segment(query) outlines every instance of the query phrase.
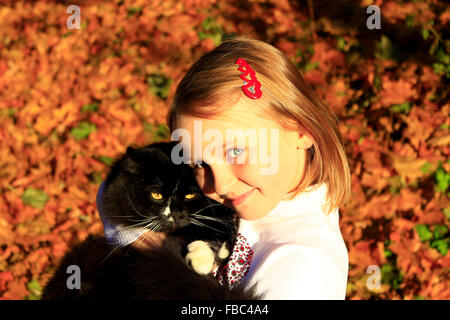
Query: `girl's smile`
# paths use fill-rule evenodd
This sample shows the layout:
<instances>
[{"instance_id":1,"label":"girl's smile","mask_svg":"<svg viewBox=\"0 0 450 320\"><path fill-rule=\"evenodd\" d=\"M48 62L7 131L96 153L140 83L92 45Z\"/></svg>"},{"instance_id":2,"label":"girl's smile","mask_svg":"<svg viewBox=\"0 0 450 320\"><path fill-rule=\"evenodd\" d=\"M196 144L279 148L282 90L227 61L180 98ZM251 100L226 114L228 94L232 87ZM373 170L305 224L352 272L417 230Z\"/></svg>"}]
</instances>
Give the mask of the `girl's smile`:
<instances>
[{"instance_id":1,"label":"girl's smile","mask_svg":"<svg viewBox=\"0 0 450 320\"><path fill-rule=\"evenodd\" d=\"M254 189L251 190L237 197L230 197L229 199L234 207L236 207L242 203L256 190Z\"/></svg>"},{"instance_id":2,"label":"girl's smile","mask_svg":"<svg viewBox=\"0 0 450 320\"><path fill-rule=\"evenodd\" d=\"M207 196L221 203L234 209L243 219L252 220L263 217L279 203L288 193L294 189L301 180L303 175L306 153L306 149L312 145L312 139L298 130L287 130L272 119L262 117L254 111L254 102L242 96L234 106L212 119L207 119L183 114L179 127L187 130L194 139L199 136L194 134L194 123L202 122L200 137L204 137L204 133L211 129L219 132L226 137L226 129L234 129L234 132L257 132L277 130L276 141L272 135L266 135L257 139L251 139L246 135L244 145L227 146L225 154L221 154L222 146L186 140L181 142L184 150L189 150L191 158L195 160L194 170L199 186ZM256 162L249 161L250 150L256 150L261 142L260 138L267 139L268 155L276 154L279 164L276 171L270 174L261 174L266 166L259 158ZM218 150L211 159L199 159L192 155L204 155L207 148Z\"/></svg>"}]
</instances>

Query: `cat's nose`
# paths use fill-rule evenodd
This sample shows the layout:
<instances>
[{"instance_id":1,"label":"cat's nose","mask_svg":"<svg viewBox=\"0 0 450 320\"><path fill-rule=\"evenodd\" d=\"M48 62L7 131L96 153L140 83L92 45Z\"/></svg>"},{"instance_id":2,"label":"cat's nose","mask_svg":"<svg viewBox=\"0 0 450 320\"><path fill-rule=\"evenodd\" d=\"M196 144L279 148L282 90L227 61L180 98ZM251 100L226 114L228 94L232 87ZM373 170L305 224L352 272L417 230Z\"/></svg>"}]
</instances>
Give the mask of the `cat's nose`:
<instances>
[{"instance_id":1,"label":"cat's nose","mask_svg":"<svg viewBox=\"0 0 450 320\"><path fill-rule=\"evenodd\" d=\"M187 218L187 214L183 212L180 212L176 213L171 213L171 214L168 220L171 222L174 222L185 219Z\"/></svg>"}]
</instances>

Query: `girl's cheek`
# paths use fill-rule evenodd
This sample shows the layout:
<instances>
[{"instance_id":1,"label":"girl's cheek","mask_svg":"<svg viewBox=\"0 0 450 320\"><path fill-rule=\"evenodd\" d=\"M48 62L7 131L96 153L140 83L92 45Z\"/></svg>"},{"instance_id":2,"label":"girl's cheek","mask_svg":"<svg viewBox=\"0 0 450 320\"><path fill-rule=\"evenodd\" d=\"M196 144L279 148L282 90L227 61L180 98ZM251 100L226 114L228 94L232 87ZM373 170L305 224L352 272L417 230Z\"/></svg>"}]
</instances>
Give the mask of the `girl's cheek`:
<instances>
[{"instance_id":1,"label":"girl's cheek","mask_svg":"<svg viewBox=\"0 0 450 320\"><path fill-rule=\"evenodd\" d=\"M258 165L252 164L246 164L244 165L236 165L235 169L235 173L238 178L239 178L240 182L246 185L251 187L260 188L264 183L263 176L261 176L260 172L260 168ZM241 190L246 188L243 188L241 185Z\"/></svg>"},{"instance_id":2,"label":"girl's cheek","mask_svg":"<svg viewBox=\"0 0 450 320\"><path fill-rule=\"evenodd\" d=\"M215 193L214 182L213 178L210 172L205 168L201 168L203 169L196 169L195 176L196 179L199 186L203 193L208 194L210 194Z\"/></svg>"},{"instance_id":3,"label":"girl's cheek","mask_svg":"<svg viewBox=\"0 0 450 320\"><path fill-rule=\"evenodd\" d=\"M204 174L199 171L203 171L199 169L196 169L194 173L196 180L201 190L204 192L204 185L205 183L204 178Z\"/></svg>"}]
</instances>

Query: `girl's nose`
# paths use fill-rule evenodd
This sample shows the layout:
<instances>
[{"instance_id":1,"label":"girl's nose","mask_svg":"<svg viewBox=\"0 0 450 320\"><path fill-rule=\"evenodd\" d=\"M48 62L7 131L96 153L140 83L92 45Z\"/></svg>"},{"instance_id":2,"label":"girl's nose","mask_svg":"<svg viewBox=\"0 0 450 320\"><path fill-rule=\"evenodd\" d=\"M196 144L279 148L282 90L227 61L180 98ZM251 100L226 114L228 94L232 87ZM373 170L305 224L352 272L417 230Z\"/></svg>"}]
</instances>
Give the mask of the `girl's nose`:
<instances>
[{"instance_id":1,"label":"girl's nose","mask_svg":"<svg viewBox=\"0 0 450 320\"><path fill-rule=\"evenodd\" d=\"M218 165L210 164L210 168L214 178L214 186L215 192L219 195L226 195L230 191L231 191L233 187L236 183L237 179L227 164L222 164Z\"/></svg>"}]
</instances>

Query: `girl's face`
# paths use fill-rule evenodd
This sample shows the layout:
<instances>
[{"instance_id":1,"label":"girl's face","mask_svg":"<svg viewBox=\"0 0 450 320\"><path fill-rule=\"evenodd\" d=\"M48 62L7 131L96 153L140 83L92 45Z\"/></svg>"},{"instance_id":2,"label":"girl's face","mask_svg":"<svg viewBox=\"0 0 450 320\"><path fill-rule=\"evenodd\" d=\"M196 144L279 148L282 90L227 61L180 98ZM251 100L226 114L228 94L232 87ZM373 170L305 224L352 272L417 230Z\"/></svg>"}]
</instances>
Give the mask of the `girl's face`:
<instances>
[{"instance_id":1,"label":"girl's face","mask_svg":"<svg viewBox=\"0 0 450 320\"><path fill-rule=\"evenodd\" d=\"M183 116L179 127L188 131L191 139L183 139L181 143L184 150L190 154L193 161L203 161L201 165L192 164L199 186L207 196L233 209L245 220L253 220L263 217L268 213L293 190L303 177L306 151L312 144L312 139L308 136L297 131L289 131L280 126L277 122L260 117L253 110L256 102L242 96L234 106L212 119L208 119L191 116ZM236 139L226 138L232 136Z\"/></svg>"}]
</instances>

